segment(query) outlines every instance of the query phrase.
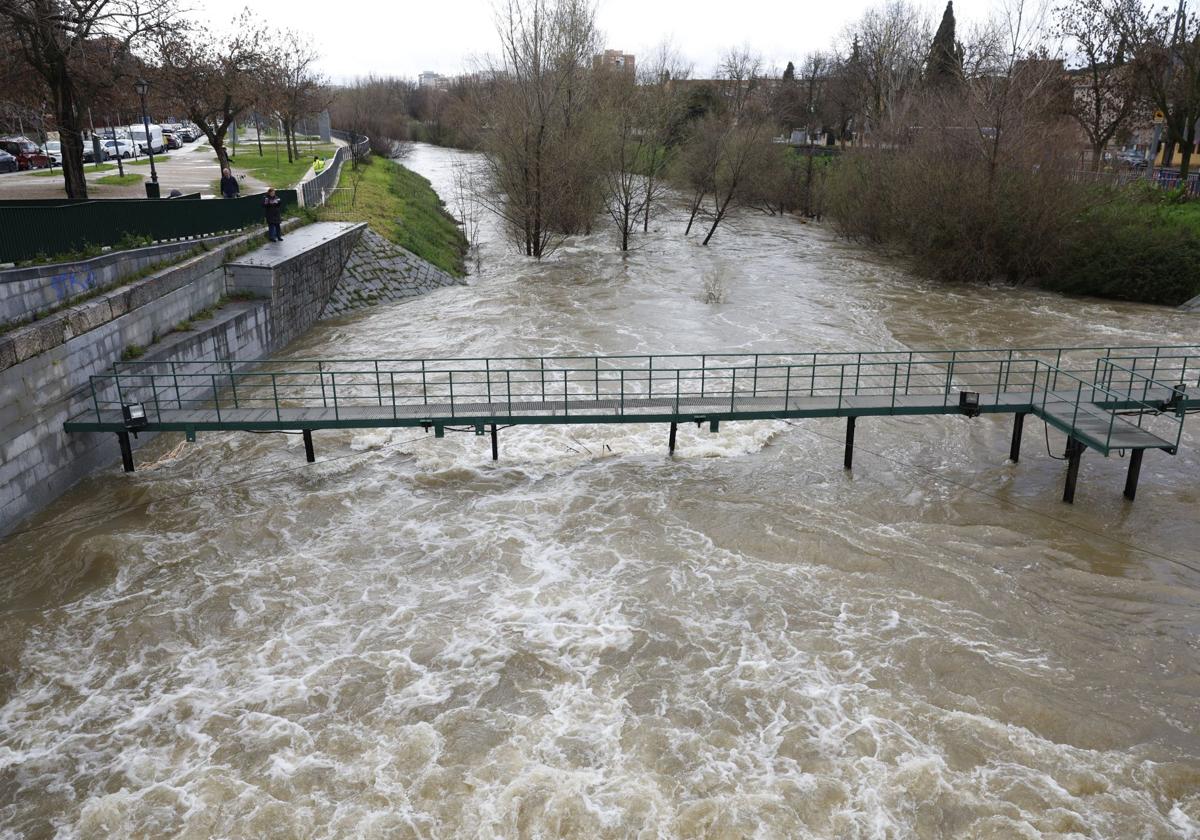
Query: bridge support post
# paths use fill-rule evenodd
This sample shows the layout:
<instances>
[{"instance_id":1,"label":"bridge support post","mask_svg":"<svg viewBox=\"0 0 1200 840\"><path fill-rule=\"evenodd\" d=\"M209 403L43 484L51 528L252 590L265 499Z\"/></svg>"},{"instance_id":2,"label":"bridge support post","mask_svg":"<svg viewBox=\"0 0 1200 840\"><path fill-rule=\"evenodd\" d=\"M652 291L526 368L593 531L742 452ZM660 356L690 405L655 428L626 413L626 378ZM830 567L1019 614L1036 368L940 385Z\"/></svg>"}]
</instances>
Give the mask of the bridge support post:
<instances>
[{"instance_id":1,"label":"bridge support post","mask_svg":"<svg viewBox=\"0 0 1200 840\"><path fill-rule=\"evenodd\" d=\"M1086 446L1072 437L1068 437L1067 446L1068 469L1063 496L1063 502L1073 504L1080 463L1080 458Z\"/></svg>"},{"instance_id":2,"label":"bridge support post","mask_svg":"<svg viewBox=\"0 0 1200 840\"><path fill-rule=\"evenodd\" d=\"M131 473L135 471L135 467L133 457L129 432L123 431L117 433L121 454L124 472Z\"/></svg>"},{"instance_id":3,"label":"bridge support post","mask_svg":"<svg viewBox=\"0 0 1200 840\"><path fill-rule=\"evenodd\" d=\"M1136 449L1131 451L1126 483L1124 490L1124 497L1131 501L1135 499L1137 487L1140 475L1141 466L1145 450L1143 449Z\"/></svg>"},{"instance_id":4,"label":"bridge support post","mask_svg":"<svg viewBox=\"0 0 1200 840\"><path fill-rule=\"evenodd\" d=\"M493 461L498 461L498 431L497 424L493 423L490 430L492 458Z\"/></svg>"},{"instance_id":5,"label":"bridge support post","mask_svg":"<svg viewBox=\"0 0 1200 840\"><path fill-rule=\"evenodd\" d=\"M302 432L307 463L311 463L315 462L315 454L311 429L304 429Z\"/></svg>"},{"instance_id":6,"label":"bridge support post","mask_svg":"<svg viewBox=\"0 0 1200 840\"><path fill-rule=\"evenodd\" d=\"M851 415L847 420L844 460L844 469L849 470L852 468L855 433L856 417Z\"/></svg>"},{"instance_id":7,"label":"bridge support post","mask_svg":"<svg viewBox=\"0 0 1200 840\"><path fill-rule=\"evenodd\" d=\"M677 422L673 420L670 424L669 439L669 453L674 454L676 448L677 426Z\"/></svg>"},{"instance_id":8,"label":"bridge support post","mask_svg":"<svg viewBox=\"0 0 1200 840\"><path fill-rule=\"evenodd\" d=\"M1023 411L1015 414L1010 450L1009 460L1015 463L1019 462L1023 431L1023 425L1026 415Z\"/></svg>"}]
</instances>

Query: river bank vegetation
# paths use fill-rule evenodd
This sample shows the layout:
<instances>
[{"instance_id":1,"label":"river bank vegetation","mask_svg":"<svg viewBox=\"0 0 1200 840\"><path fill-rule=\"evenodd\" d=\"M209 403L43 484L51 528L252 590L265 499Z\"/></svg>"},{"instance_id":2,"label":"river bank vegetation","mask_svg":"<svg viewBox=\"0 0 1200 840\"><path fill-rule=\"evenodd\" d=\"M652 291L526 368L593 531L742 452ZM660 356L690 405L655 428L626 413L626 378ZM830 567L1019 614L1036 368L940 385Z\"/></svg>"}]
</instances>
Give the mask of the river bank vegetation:
<instances>
[{"instance_id":1,"label":"river bank vegetation","mask_svg":"<svg viewBox=\"0 0 1200 840\"><path fill-rule=\"evenodd\" d=\"M995 20L960 37L950 3L937 27L914 5L898 0L864 12L829 49L773 70L747 49L730 50L710 78L701 78L666 46L638 59L638 72L605 61L592 5L584 0L520 0L500 8L500 56L479 71L438 87L415 88L395 79L362 79L335 98L337 120L389 147L410 139L479 150L486 162L480 201L503 220L514 247L532 258L546 257L567 236L609 225L621 250L635 249L650 232L668 191L688 209L681 233L706 246L719 246L721 225L739 211L827 218L841 235L900 252L921 272L947 282L1037 284L1067 292L1176 304L1200 293L1200 229L1183 193L1124 185L1130 173L1104 161L1110 142L1133 142L1135 129L1160 111L1167 156L1185 182L1200 108L1200 23L1193 9L1165 16L1132 0L1084 0L1045 13L1015 0Z\"/></svg>"},{"instance_id":2,"label":"river bank vegetation","mask_svg":"<svg viewBox=\"0 0 1200 840\"><path fill-rule=\"evenodd\" d=\"M461 229L449 214L428 180L392 160L374 155L358 161L355 167L344 166L340 175L338 197L316 213L320 218L332 220L349 219L368 222L372 230L454 276L464 276L467 242Z\"/></svg>"}]
</instances>

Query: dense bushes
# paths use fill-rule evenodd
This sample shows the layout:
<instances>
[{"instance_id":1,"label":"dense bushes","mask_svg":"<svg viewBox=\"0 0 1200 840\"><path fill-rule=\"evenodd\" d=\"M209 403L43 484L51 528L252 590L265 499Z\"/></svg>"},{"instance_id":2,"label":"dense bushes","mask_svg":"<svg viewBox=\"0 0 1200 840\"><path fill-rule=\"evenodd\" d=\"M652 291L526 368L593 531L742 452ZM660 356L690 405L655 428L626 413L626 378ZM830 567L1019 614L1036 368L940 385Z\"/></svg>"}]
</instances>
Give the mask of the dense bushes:
<instances>
[{"instance_id":1,"label":"dense bushes","mask_svg":"<svg viewBox=\"0 0 1200 840\"><path fill-rule=\"evenodd\" d=\"M1172 206L1155 196L1114 195L1090 208L1080 215L1072 231L1065 237L1062 257L1057 264L1041 281L1042 286L1065 292L1172 305L1183 303L1200 294L1200 205Z\"/></svg>"},{"instance_id":2,"label":"dense bushes","mask_svg":"<svg viewBox=\"0 0 1200 840\"><path fill-rule=\"evenodd\" d=\"M990 185L980 177L980 166L967 160L926 155L919 145L903 150L856 150L833 166L826 185L827 208L840 232L852 238L893 246L907 254L921 273L946 281L1030 283L1068 293L1177 305L1200 293L1200 209L1173 205L1160 193L1101 190L1074 183L1063 168L1037 165L997 168Z\"/></svg>"}]
</instances>

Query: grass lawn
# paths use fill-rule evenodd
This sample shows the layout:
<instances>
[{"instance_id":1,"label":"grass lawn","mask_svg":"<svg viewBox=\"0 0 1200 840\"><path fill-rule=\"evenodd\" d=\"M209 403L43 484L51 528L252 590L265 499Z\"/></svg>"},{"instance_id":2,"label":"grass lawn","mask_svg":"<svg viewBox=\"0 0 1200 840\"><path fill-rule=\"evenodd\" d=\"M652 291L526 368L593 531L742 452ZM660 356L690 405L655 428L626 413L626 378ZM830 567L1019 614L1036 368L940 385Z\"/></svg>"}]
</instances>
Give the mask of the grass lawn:
<instances>
[{"instance_id":1,"label":"grass lawn","mask_svg":"<svg viewBox=\"0 0 1200 840\"><path fill-rule=\"evenodd\" d=\"M1187 203L1170 207L1166 212L1168 216L1176 220L1189 226L1198 233L1200 233L1200 199L1192 199Z\"/></svg>"},{"instance_id":2,"label":"grass lawn","mask_svg":"<svg viewBox=\"0 0 1200 840\"><path fill-rule=\"evenodd\" d=\"M99 184L117 186L123 186L140 183L144 180L145 176L141 174L132 173L124 175L108 175L98 178L95 182Z\"/></svg>"},{"instance_id":3,"label":"grass lawn","mask_svg":"<svg viewBox=\"0 0 1200 840\"><path fill-rule=\"evenodd\" d=\"M255 145L240 146L238 153L232 162L232 167L235 172L243 172L279 189L292 188L311 167L315 154L327 159L334 155L336 148L332 145L317 145L310 154L306 148L301 147L301 157L289 164L285 150L280 149L277 156L274 148L264 148L264 153L260 156Z\"/></svg>"},{"instance_id":4,"label":"grass lawn","mask_svg":"<svg viewBox=\"0 0 1200 840\"><path fill-rule=\"evenodd\" d=\"M439 198L428 180L391 161L372 155L363 162L356 173L348 164L343 166L338 187L350 188L354 178L359 178L353 210L334 211L322 209L318 211L319 218L366 221L375 232L407 249L440 268L456 276L465 274L464 258L467 248L467 242L461 230L445 210Z\"/></svg>"},{"instance_id":5,"label":"grass lawn","mask_svg":"<svg viewBox=\"0 0 1200 840\"><path fill-rule=\"evenodd\" d=\"M113 164L109 164L105 163L100 165L86 164L84 166L85 173L109 171L118 168ZM33 173L30 177L63 177L61 167L57 167L52 169L44 170Z\"/></svg>"}]
</instances>

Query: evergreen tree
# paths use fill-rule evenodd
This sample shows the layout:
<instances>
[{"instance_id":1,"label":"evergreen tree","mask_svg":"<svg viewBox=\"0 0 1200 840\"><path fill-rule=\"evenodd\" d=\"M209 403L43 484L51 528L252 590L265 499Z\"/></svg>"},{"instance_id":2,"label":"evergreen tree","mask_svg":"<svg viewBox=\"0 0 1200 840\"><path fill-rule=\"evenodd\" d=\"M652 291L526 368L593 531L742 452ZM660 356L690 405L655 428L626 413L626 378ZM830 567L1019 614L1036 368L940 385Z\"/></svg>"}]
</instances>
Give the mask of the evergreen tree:
<instances>
[{"instance_id":1,"label":"evergreen tree","mask_svg":"<svg viewBox=\"0 0 1200 840\"><path fill-rule=\"evenodd\" d=\"M789 61L783 73L782 79L785 81L794 81L795 75L794 65L792 61Z\"/></svg>"},{"instance_id":2,"label":"evergreen tree","mask_svg":"<svg viewBox=\"0 0 1200 840\"><path fill-rule=\"evenodd\" d=\"M963 47L955 38L955 19L953 9L953 0L949 0L941 22L932 42L926 66L926 82L931 85L955 84L962 79Z\"/></svg>"}]
</instances>

